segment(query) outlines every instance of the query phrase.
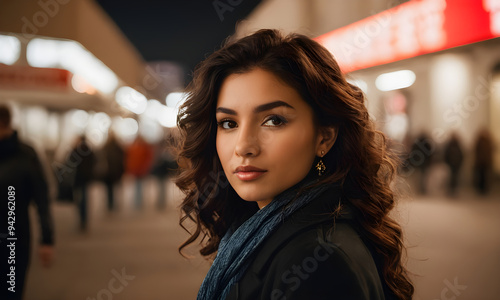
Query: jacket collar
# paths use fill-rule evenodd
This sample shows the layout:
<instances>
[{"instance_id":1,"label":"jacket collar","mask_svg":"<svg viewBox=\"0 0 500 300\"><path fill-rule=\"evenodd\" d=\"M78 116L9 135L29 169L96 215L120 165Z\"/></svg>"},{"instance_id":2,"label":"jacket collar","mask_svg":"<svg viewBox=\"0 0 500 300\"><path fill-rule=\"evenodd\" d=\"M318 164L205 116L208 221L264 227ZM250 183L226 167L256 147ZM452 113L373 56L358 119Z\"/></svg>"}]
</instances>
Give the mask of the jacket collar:
<instances>
[{"instance_id":1,"label":"jacket collar","mask_svg":"<svg viewBox=\"0 0 500 300\"><path fill-rule=\"evenodd\" d=\"M260 251L258 251L254 261L251 265L251 271L261 275L268 262L281 247L284 244L298 234L321 223L352 219L352 212L350 208L341 202L341 188L337 185L332 185L332 187L325 191L318 197L286 219L282 225L273 233L263 245ZM340 214L334 217L336 211L341 204L342 206Z\"/></svg>"}]
</instances>

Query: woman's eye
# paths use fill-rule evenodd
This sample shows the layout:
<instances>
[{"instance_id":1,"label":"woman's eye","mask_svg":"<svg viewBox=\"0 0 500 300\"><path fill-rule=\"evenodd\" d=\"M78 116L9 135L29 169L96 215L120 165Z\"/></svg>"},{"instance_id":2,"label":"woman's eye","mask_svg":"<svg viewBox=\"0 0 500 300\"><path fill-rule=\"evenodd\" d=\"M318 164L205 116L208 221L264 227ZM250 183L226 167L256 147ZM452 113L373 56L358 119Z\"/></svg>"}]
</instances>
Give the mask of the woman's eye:
<instances>
[{"instance_id":1,"label":"woman's eye","mask_svg":"<svg viewBox=\"0 0 500 300\"><path fill-rule=\"evenodd\" d=\"M286 119L283 118L283 117L276 115L274 115L267 118L263 125L265 126L272 127L276 127L281 126L287 123Z\"/></svg>"},{"instance_id":2,"label":"woman's eye","mask_svg":"<svg viewBox=\"0 0 500 300\"><path fill-rule=\"evenodd\" d=\"M237 126L236 122L229 120L223 120L217 123L218 127L220 127L224 129L231 129L237 127Z\"/></svg>"}]
</instances>

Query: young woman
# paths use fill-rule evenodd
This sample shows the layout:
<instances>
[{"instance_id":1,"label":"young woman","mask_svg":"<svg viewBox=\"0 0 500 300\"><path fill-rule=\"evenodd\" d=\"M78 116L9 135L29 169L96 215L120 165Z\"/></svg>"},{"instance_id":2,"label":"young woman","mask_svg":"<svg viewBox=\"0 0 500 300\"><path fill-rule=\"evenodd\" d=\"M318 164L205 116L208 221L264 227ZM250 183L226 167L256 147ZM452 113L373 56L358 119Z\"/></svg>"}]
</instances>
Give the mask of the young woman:
<instances>
[{"instance_id":1,"label":"young woman","mask_svg":"<svg viewBox=\"0 0 500 300\"><path fill-rule=\"evenodd\" d=\"M394 197L390 187L396 167L386 147L383 134L375 130L366 109L362 92L346 81L332 55L318 43L304 36L295 34L284 37L276 30L261 30L252 35L227 44L206 59L195 71L193 80L187 90L189 95L179 114L178 123L183 139L179 155L180 160L186 162L177 183L186 196L182 204L183 217L180 225L189 220L196 222L196 229L179 250L201 237L202 244L201 255L216 257L197 295L199 299L412 299L413 287L401 262L403 247L400 226L387 215L394 205Z\"/></svg>"}]
</instances>

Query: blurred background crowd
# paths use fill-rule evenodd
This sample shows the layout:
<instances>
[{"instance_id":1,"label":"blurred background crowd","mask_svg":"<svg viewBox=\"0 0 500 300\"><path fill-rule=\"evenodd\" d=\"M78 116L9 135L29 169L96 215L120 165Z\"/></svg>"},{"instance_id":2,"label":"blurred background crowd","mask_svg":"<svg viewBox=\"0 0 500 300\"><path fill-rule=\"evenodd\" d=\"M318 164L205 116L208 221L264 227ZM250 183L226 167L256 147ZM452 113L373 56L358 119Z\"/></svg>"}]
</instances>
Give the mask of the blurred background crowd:
<instances>
[{"instance_id":1,"label":"blurred background crowd","mask_svg":"<svg viewBox=\"0 0 500 300\"><path fill-rule=\"evenodd\" d=\"M415 271L416 299L499 299L500 291L493 279L500 274L500 184L500 0L261 0L167 1L56 0L22 1L1 0L0 6L0 179L10 182L23 170L42 181L18 181L17 189L32 189L25 201L34 200L35 207L17 207L26 210L26 223L27 239L33 239L31 250L26 255L26 269L32 256L23 299L193 299L209 264L197 258L186 261L175 249L186 236L178 225L181 196L174 185L177 165L174 148L179 141L176 116L196 64L219 47L228 36L241 37L261 28L277 28L285 32L299 32L314 38L332 52L351 82L364 91L371 117L388 138L391 146L400 158L398 188L404 191L398 212L408 237L410 271ZM122 281L121 289L111 288L107 283L118 274L129 274L130 282ZM23 165L15 160L27 157L35 160ZM1 207L1 220L6 222L6 207ZM7 240L2 227L0 247ZM19 142L26 150L12 150ZM449 287L458 281L462 289Z\"/></svg>"}]
</instances>

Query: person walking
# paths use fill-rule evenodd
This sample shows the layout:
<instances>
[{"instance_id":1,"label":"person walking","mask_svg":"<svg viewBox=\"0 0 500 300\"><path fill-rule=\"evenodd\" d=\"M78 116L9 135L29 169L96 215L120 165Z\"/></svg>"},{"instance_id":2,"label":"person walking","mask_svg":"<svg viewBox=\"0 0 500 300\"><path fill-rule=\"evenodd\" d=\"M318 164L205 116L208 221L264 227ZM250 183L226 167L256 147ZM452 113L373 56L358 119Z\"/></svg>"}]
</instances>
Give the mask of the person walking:
<instances>
[{"instance_id":1,"label":"person walking","mask_svg":"<svg viewBox=\"0 0 500 300\"><path fill-rule=\"evenodd\" d=\"M2 196L0 207L0 268L1 272L0 279L1 298L6 300L23 298L26 277L30 262L31 246L31 236L29 212L29 206L32 202L36 205L41 236L38 247L38 255L44 267L49 267L53 261L54 251L54 235L53 220L51 215L48 188L45 175L39 159L35 151L29 146L20 141L16 132L11 126L11 114L9 108L4 105L0 105L0 189Z\"/></svg>"},{"instance_id":2,"label":"person walking","mask_svg":"<svg viewBox=\"0 0 500 300\"><path fill-rule=\"evenodd\" d=\"M410 161L414 168L420 171L418 182L418 190L420 194L427 194L427 191L429 172L432 162L434 155L435 147L434 143L432 139L426 132L421 132L415 140L411 148L411 151L409 155Z\"/></svg>"},{"instance_id":3,"label":"person walking","mask_svg":"<svg viewBox=\"0 0 500 300\"><path fill-rule=\"evenodd\" d=\"M461 145L457 133L452 133L451 137L445 146L444 153L444 162L448 165L450 172L449 180L448 185L448 194L452 197L456 196L456 192L458 184L459 174L464 159Z\"/></svg>"},{"instance_id":4,"label":"person walking","mask_svg":"<svg viewBox=\"0 0 500 300\"><path fill-rule=\"evenodd\" d=\"M85 135L81 135L76 139L75 144L66 161L66 165L72 168L74 172L73 190L78 209L79 219L79 227L81 232L86 232L88 229L88 191L90 182L95 179L95 175L94 171L97 159L94 152L87 143Z\"/></svg>"},{"instance_id":5,"label":"person walking","mask_svg":"<svg viewBox=\"0 0 500 300\"><path fill-rule=\"evenodd\" d=\"M125 153L123 149L116 139L115 135L110 131L108 139L102 150L105 160L105 172L103 178L107 191L107 208L109 213L115 210L115 205L116 203L114 190L119 182L120 182L125 170Z\"/></svg>"},{"instance_id":6,"label":"person walking","mask_svg":"<svg viewBox=\"0 0 500 300\"><path fill-rule=\"evenodd\" d=\"M134 176L135 178L135 209L141 209L143 204L143 181L144 177L148 175L151 169L153 161L154 155L153 149L151 145L146 142L142 136L138 135L137 137L127 150L126 159L126 172Z\"/></svg>"},{"instance_id":7,"label":"person walking","mask_svg":"<svg viewBox=\"0 0 500 300\"><path fill-rule=\"evenodd\" d=\"M488 193L489 188L489 182L492 170L493 162L493 143L490 132L485 128L484 128L479 131L475 144L474 155L474 185L477 192L484 195Z\"/></svg>"}]
</instances>

